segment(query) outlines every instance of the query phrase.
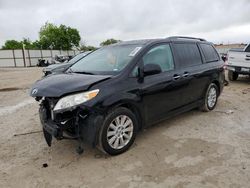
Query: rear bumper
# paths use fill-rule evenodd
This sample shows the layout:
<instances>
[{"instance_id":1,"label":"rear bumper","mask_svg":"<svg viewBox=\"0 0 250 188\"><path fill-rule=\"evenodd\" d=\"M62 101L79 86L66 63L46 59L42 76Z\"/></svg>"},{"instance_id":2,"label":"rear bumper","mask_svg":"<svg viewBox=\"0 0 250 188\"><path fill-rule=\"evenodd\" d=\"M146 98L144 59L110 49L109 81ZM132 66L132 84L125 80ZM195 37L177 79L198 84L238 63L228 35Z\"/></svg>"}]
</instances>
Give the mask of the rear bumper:
<instances>
[{"instance_id":1,"label":"rear bumper","mask_svg":"<svg viewBox=\"0 0 250 188\"><path fill-rule=\"evenodd\" d=\"M250 74L250 67L241 67L237 66L227 65L227 70L228 70L241 74Z\"/></svg>"}]
</instances>

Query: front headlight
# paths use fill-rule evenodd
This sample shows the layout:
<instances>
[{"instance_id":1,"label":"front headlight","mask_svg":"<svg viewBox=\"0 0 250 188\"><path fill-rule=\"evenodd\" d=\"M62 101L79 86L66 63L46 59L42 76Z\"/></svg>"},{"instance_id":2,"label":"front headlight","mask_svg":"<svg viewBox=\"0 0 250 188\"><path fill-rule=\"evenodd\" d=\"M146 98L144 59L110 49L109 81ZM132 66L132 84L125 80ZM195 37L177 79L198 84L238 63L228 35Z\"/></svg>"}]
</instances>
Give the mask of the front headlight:
<instances>
[{"instance_id":1,"label":"front headlight","mask_svg":"<svg viewBox=\"0 0 250 188\"><path fill-rule=\"evenodd\" d=\"M98 89L90 91L81 93L69 95L62 98L57 102L53 110L55 110L53 111L69 108L78 105L87 101L93 98L98 94L99 90L100 89Z\"/></svg>"}]
</instances>

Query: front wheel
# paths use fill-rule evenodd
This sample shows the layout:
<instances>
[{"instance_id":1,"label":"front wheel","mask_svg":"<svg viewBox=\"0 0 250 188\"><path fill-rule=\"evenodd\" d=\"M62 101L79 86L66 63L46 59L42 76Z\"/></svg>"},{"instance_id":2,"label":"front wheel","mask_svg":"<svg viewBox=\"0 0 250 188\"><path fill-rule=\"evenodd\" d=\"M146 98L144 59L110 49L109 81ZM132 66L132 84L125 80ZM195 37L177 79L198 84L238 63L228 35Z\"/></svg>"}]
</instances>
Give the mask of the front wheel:
<instances>
[{"instance_id":1,"label":"front wheel","mask_svg":"<svg viewBox=\"0 0 250 188\"><path fill-rule=\"evenodd\" d=\"M129 148L133 143L135 139L138 125L136 117L129 109L123 107L119 107L114 109L113 108L112 112L108 113L104 121L102 128L100 132L99 143L100 148L105 152L111 155L117 155L122 153L128 150Z\"/></svg>"},{"instance_id":2,"label":"front wheel","mask_svg":"<svg viewBox=\"0 0 250 188\"><path fill-rule=\"evenodd\" d=\"M217 100L219 95L219 91L217 85L213 83L211 83L207 89L204 99L204 102L201 108L201 110L206 112L210 111L214 109L217 103Z\"/></svg>"}]
</instances>

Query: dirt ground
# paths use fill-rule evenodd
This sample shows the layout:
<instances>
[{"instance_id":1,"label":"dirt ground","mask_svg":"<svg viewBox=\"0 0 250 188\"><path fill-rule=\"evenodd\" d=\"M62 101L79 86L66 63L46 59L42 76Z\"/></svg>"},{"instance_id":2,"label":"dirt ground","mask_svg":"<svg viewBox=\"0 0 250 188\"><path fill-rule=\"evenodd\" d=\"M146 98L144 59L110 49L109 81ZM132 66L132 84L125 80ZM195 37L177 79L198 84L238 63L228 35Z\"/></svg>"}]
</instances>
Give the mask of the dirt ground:
<instances>
[{"instance_id":1,"label":"dirt ground","mask_svg":"<svg viewBox=\"0 0 250 188\"><path fill-rule=\"evenodd\" d=\"M233 188L242 187L249 187L250 183L250 78L242 77L225 88L214 111L206 113L195 110L188 112L163 122L139 133L135 143L129 151L119 156L111 157L103 154L96 149L86 146L84 154L79 156L75 151L76 142L68 140L54 141L51 148L47 147L42 134L38 114L38 104L28 94L28 89L34 81L42 77L41 69L37 68L2 69L0 71L0 187L103 187L180 187L199 187L229 187ZM19 135L34 131L39 131L32 134Z\"/></svg>"}]
</instances>

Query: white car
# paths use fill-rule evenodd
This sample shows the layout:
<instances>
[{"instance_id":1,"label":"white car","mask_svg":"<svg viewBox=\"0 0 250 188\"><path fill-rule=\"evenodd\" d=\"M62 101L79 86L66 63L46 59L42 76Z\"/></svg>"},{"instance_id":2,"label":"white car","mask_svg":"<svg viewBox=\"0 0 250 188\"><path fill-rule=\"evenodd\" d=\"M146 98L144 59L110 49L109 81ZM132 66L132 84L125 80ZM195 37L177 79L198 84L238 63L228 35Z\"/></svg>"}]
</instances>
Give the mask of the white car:
<instances>
[{"instance_id":1,"label":"white car","mask_svg":"<svg viewBox=\"0 0 250 188\"><path fill-rule=\"evenodd\" d=\"M227 55L228 59L227 67L228 71L228 79L232 81L237 80L239 74L246 75L250 75L250 44L248 44L245 48L233 49L229 50Z\"/></svg>"}]
</instances>

